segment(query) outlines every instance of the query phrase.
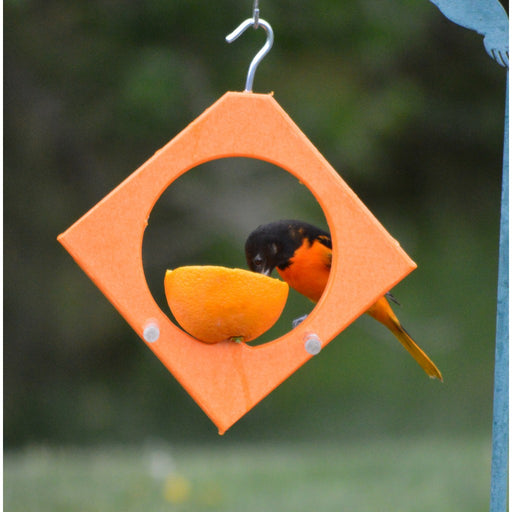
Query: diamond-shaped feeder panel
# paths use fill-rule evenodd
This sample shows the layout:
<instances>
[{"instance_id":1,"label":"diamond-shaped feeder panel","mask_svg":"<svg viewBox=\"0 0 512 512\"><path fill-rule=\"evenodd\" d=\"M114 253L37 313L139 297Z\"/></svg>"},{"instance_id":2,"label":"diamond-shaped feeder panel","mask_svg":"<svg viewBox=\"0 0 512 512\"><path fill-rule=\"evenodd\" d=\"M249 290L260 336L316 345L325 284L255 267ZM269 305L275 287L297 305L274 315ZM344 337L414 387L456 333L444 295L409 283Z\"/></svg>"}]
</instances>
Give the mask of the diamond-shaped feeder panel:
<instances>
[{"instance_id":1,"label":"diamond-shaped feeder panel","mask_svg":"<svg viewBox=\"0 0 512 512\"><path fill-rule=\"evenodd\" d=\"M377 300L416 267L412 261L278 104L270 94L228 92L111 192L58 238L61 243L150 348L223 433L318 351L329 342ZM153 206L168 186L185 172L207 161L226 157L249 157L267 161L288 171L308 187L323 208L332 236L333 259L328 285L317 306L300 325L280 338L259 346L225 342L211 345L200 342L176 326L158 306L150 293L143 270L142 247L144 231Z\"/></svg>"}]
</instances>

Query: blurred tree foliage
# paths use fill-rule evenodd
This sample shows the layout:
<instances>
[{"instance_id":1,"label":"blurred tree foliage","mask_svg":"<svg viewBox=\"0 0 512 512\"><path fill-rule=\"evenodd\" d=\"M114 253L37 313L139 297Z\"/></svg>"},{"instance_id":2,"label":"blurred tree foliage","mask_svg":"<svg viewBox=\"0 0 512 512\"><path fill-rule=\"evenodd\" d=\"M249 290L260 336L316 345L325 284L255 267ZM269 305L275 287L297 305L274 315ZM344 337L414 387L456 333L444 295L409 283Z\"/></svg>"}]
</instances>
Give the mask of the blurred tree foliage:
<instances>
[{"instance_id":1,"label":"blurred tree foliage","mask_svg":"<svg viewBox=\"0 0 512 512\"><path fill-rule=\"evenodd\" d=\"M403 321L444 372L445 385L430 382L382 327L362 318L244 418L225 436L234 439L298 438L307 435L398 435L432 429L449 434L490 429L505 71L486 56L480 36L451 23L427 0L260 1L262 15L275 28L275 46L256 72L255 92L275 91L275 98L419 265L419 269L398 287ZM214 430L206 417L57 243L55 238L227 90L243 90L247 66L265 34L250 31L230 46L223 38L250 14L252 2L146 1L93 0L86 2L7 0L4 4L4 132L5 248L4 431L7 447L32 442L130 441L157 435L176 440L214 440ZM164 269L189 262L244 266L243 239L257 224L281 217L297 217L326 225L321 211L311 194L285 172L263 162L235 159L206 164L182 177L157 201L144 242L144 263L151 291L164 309L161 286ZM268 338L288 329L290 320L313 306L293 293L288 309Z\"/></svg>"}]
</instances>

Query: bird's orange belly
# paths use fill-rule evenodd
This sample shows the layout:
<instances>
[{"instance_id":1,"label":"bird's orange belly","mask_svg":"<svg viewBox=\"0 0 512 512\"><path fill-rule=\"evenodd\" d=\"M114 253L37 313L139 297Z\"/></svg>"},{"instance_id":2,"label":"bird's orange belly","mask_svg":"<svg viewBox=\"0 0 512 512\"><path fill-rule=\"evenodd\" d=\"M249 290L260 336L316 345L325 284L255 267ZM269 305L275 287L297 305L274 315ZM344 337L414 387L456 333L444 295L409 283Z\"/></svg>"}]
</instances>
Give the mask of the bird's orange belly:
<instances>
[{"instance_id":1,"label":"bird's orange belly","mask_svg":"<svg viewBox=\"0 0 512 512\"><path fill-rule=\"evenodd\" d=\"M317 242L312 248L303 246L296 251L295 255L291 260L291 264L283 270L277 269L280 275L291 287L311 300L317 302L320 298L327 284L330 270L330 252ZM321 258L318 253L312 258L313 253L322 251Z\"/></svg>"}]
</instances>

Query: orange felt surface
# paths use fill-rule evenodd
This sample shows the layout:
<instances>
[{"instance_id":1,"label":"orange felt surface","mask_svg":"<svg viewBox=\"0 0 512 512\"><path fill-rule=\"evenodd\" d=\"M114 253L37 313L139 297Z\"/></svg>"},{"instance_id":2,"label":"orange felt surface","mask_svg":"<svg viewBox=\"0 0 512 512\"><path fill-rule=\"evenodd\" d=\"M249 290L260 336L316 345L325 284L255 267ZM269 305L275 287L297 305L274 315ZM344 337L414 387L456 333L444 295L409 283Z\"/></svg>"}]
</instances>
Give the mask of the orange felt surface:
<instances>
[{"instance_id":1,"label":"orange felt surface","mask_svg":"<svg viewBox=\"0 0 512 512\"><path fill-rule=\"evenodd\" d=\"M145 342L223 433L312 356L304 349L304 338L309 333L315 333L325 346L374 302L415 268L414 263L380 224L274 99L272 95L249 93L228 92L223 96L61 235L58 240L140 336L149 321L156 322L160 329L160 339L151 343ZM333 255L331 275L325 292L315 309L299 326L276 340L256 347L229 342L210 345L199 342L173 324L155 302L147 286L142 263L142 246L144 231L153 206L168 186L186 171L207 161L225 157L249 157L265 160L287 170L307 186L322 206L332 235Z\"/></svg>"}]
</instances>

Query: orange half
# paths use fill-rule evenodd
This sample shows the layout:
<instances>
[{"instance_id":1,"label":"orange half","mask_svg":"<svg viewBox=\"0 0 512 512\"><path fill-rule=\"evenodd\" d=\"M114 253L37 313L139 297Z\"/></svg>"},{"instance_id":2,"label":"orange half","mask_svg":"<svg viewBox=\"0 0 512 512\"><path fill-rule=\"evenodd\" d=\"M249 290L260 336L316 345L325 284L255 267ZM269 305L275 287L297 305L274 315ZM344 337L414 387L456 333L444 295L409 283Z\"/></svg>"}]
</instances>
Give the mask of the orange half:
<instances>
[{"instance_id":1,"label":"orange half","mask_svg":"<svg viewBox=\"0 0 512 512\"><path fill-rule=\"evenodd\" d=\"M258 337L273 326L283 311L288 295L289 287L284 281L246 270L216 266L185 266L172 270L167 270L164 282L166 298L172 313L182 328L197 339L206 343L216 343L229 340L248 342Z\"/></svg>"}]
</instances>

